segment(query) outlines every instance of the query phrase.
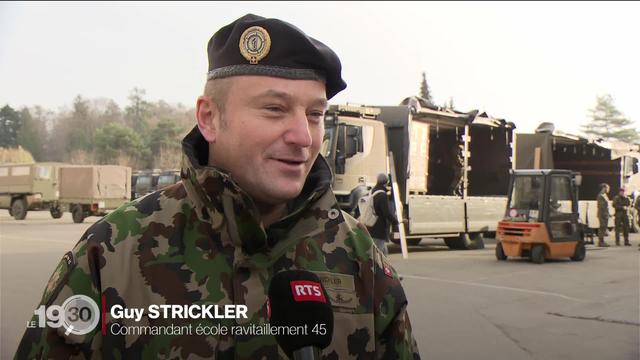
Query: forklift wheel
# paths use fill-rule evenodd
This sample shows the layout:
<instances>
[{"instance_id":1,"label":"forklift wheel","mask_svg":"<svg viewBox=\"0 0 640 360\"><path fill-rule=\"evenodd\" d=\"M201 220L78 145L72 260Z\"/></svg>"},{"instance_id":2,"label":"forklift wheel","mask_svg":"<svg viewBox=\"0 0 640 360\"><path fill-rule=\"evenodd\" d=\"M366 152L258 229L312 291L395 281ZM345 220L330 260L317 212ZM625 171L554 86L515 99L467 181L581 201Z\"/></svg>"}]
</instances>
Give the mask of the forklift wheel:
<instances>
[{"instance_id":1,"label":"forklift wheel","mask_svg":"<svg viewBox=\"0 0 640 360\"><path fill-rule=\"evenodd\" d=\"M579 241L576 246L574 254L570 259L573 261L583 261L586 255L586 250L584 242L580 241Z\"/></svg>"},{"instance_id":2,"label":"forklift wheel","mask_svg":"<svg viewBox=\"0 0 640 360\"><path fill-rule=\"evenodd\" d=\"M545 259L544 256L545 250L544 245L539 244L541 245L536 245L532 247L531 254L531 260L533 263L540 264L544 263Z\"/></svg>"},{"instance_id":3,"label":"forklift wheel","mask_svg":"<svg viewBox=\"0 0 640 360\"><path fill-rule=\"evenodd\" d=\"M507 256L504 253L504 251L501 242L498 242L496 246L495 253L497 260L502 261L507 260Z\"/></svg>"}]
</instances>

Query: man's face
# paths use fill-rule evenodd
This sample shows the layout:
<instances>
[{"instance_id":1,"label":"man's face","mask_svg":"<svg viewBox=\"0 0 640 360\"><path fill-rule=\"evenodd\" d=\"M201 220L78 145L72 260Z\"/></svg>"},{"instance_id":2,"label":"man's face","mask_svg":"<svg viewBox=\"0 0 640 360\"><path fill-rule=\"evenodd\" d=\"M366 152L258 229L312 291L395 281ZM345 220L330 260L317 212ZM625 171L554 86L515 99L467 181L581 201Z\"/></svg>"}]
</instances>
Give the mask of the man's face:
<instances>
[{"instance_id":1,"label":"man's face","mask_svg":"<svg viewBox=\"0 0 640 360\"><path fill-rule=\"evenodd\" d=\"M232 177L256 202L269 205L283 204L299 195L312 165L318 156L324 132L324 115L327 105L325 86L322 82L309 80L291 80L262 76L238 76L231 78L223 111L213 117L214 135L209 141L211 145L209 163L228 171Z\"/></svg>"}]
</instances>

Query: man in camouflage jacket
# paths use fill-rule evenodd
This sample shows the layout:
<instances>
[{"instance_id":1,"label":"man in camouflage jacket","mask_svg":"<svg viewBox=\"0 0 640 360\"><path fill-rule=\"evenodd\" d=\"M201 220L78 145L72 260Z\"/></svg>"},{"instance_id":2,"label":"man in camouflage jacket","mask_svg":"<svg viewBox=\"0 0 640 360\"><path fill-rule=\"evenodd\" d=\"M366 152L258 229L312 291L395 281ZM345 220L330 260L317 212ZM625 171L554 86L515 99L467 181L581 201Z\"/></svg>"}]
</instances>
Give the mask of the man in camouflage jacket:
<instances>
[{"instance_id":1,"label":"man in camouflage jacket","mask_svg":"<svg viewBox=\"0 0 640 360\"><path fill-rule=\"evenodd\" d=\"M603 240L607 234L609 218L610 218L609 209L609 199L607 195L610 189L609 185L603 182L600 186L600 191L597 197L597 216L599 221L598 240L599 238L598 245L600 247L606 247L610 246Z\"/></svg>"},{"instance_id":2,"label":"man in camouflage jacket","mask_svg":"<svg viewBox=\"0 0 640 360\"><path fill-rule=\"evenodd\" d=\"M629 239L629 207L631 204L630 200L626 195L625 197L624 188L620 188L618 193L612 200L615 211L615 240L616 246L620 246L620 233L622 233L624 238L624 246L631 246Z\"/></svg>"},{"instance_id":3,"label":"man in camouflage jacket","mask_svg":"<svg viewBox=\"0 0 640 360\"><path fill-rule=\"evenodd\" d=\"M407 300L397 274L373 243L365 228L340 209L330 187L332 176L326 160L318 154L323 132L323 117L326 100L346 86L340 77L340 65L336 55L321 43L306 36L298 29L282 21L247 15L218 31L209 42L210 70L208 80L226 90L227 99L209 88L198 100L197 111L198 125L183 140L182 182L123 206L91 226L56 269L41 300L42 306L60 305L72 295L86 295L107 312L93 331L79 336L62 327L27 328L15 358L61 358L272 359L287 358L271 335L212 333L215 326L248 328L268 322L267 290L275 273L293 268L316 272L329 294L334 312L334 330L331 345L322 351L323 359L419 359L407 311ZM113 306L145 309L150 305L238 304L247 305L247 318L206 319L152 318L144 315L139 319L115 319L109 311ZM192 325L193 333L153 335L127 330L142 326L159 327ZM238 66L237 48L240 43L240 50L251 65L264 59L262 68ZM322 76L321 81L296 68L317 69ZM264 57L264 39L269 39L272 57ZM211 335L195 333L197 328L209 328ZM232 81L222 85L219 79Z\"/></svg>"}]
</instances>

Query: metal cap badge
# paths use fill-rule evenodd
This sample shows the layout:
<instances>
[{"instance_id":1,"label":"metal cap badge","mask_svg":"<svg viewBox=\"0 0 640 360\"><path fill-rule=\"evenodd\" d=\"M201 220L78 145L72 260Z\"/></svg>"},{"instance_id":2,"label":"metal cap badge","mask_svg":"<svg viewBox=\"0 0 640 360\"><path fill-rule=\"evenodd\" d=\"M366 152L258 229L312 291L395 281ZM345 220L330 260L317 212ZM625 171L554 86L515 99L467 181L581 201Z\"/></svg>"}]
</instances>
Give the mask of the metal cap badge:
<instances>
[{"instance_id":1,"label":"metal cap badge","mask_svg":"<svg viewBox=\"0 0 640 360\"><path fill-rule=\"evenodd\" d=\"M244 31L240 38L239 48L242 55L252 64L256 64L265 57L269 53L271 45L271 40L268 32L263 28L259 26L252 26Z\"/></svg>"}]
</instances>

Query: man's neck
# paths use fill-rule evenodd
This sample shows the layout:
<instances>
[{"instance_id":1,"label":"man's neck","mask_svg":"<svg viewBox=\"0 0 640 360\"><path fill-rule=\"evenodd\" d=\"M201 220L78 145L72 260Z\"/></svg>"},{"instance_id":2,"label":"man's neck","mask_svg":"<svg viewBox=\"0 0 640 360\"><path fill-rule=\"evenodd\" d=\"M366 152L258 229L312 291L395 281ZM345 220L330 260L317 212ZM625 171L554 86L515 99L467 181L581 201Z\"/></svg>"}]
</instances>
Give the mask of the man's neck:
<instances>
[{"instance_id":1,"label":"man's neck","mask_svg":"<svg viewBox=\"0 0 640 360\"><path fill-rule=\"evenodd\" d=\"M275 205L265 204L256 204L256 206L261 215L262 224L266 230L270 225L271 225L286 216L287 212L287 208L286 204Z\"/></svg>"}]
</instances>

